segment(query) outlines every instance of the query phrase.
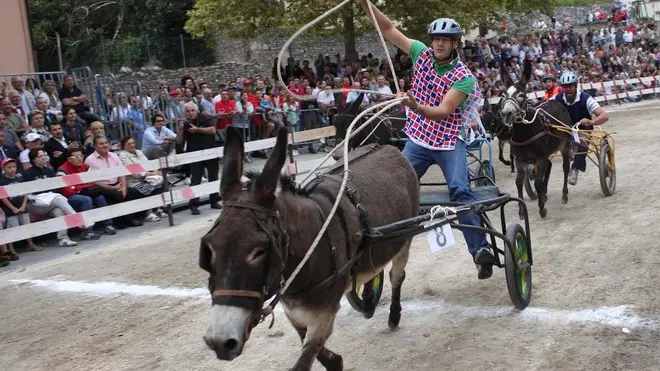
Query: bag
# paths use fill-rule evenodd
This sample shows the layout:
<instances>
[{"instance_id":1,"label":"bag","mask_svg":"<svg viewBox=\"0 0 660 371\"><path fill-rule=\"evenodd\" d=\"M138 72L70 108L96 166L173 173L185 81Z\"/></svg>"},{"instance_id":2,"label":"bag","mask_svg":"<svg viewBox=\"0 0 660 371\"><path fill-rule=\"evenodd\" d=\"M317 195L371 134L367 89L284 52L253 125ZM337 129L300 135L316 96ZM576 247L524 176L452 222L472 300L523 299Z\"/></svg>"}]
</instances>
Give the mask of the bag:
<instances>
[{"instance_id":1,"label":"bag","mask_svg":"<svg viewBox=\"0 0 660 371\"><path fill-rule=\"evenodd\" d=\"M140 183L139 183L133 187L135 189L143 195L146 196L150 196L156 188L147 182L142 182Z\"/></svg>"},{"instance_id":2,"label":"bag","mask_svg":"<svg viewBox=\"0 0 660 371\"><path fill-rule=\"evenodd\" d=\"M44 193L36 194L32 194L27 196L29 201L35 206L40 207L49 207L53 202L57 196L61 196L60 194L52 192L46 192Z\"/></svg>"},{"instance_id":3,"label":"bag","mask_svg":"<svg viewBox=\"0 0 660 371\"><path fill-rule=\"evenodd\" d=\"M154 187L158 187L158 186L162 185L164 180L162 175L151 175L145 177L145 181Z\"/></svg>"}]
</instances>

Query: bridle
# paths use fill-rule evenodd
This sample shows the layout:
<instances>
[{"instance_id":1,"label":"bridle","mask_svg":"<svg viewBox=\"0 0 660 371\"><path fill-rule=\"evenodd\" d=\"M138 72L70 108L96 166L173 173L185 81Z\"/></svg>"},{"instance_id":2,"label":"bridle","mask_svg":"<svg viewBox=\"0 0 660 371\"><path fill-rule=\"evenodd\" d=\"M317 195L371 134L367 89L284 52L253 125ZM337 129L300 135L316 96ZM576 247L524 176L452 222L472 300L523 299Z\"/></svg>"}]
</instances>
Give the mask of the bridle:
<instances>
[{"instance_id":1,"label":"bridle","mask_svg":"<svg viewBox=\"0 0 660 371\"><path fill-rule=\"evenodd\" d=\"M209 278L209 291L211 292L213 305L224 305L240 307L253 311L250 320L246 326L245 333L247 339L252 329L265 319L269 315L273 316L273 310L279 301L281 290L284 284L284 270L288 255L289 243L288 233L281 225L279 212L247 201L223 201L223 208L239 208L251 210L251 214L259 229L267 234L269 241L269 247L266 251L266 258L270 260L266 262L266 281L260 291L240 289L223 289L214 287L214 271ZM279 272L272 272L270 263L273 258L279 259L280 265ZM276 296L267 306L262 308L263 303L272 296ZM219 224L219 219L207 234L211 233ZM244 193L249 187L249 183L243 189ZM272 327L275 317L269 326ZM272 253L277 254L274 258Z\"/></svg>"},{"instance_id":2,"label":"bridle","mask_svg":"<svg viewBox=\"0 0 660 371\"><path fill-rule=\"evenodd\" d=\"M500 107L500 118L503 125L507 127L511 128L513 123L528 123L525 118L527 111L527 98L525 95L524 103L521 105L516 98L507 96L502 99ZM515 111L513 115L512 120L508 122L501 116L501 111L508 103L514 106Z\"/></svg>"}]
</instances>

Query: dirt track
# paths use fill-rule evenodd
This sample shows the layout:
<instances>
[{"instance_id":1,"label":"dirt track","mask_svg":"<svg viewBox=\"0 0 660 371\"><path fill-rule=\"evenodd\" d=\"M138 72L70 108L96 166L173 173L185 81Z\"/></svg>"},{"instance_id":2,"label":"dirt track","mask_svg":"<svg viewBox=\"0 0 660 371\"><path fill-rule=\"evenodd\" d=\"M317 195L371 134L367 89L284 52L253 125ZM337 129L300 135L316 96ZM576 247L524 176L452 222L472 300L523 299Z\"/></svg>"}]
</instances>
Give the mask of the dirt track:
<instances>
[{"instance_id":1,"label":"dirt track","mask_svg":"<svg viewBox=\"0 0 660 371\"><path fill-rule=\"evenodd\" d=\"M344 304L328 347L344 357L345 370L457 370L478 369L511 370L652 370L660 363L659 336L660 322L660 259L655 251L659 237L657 202L660 192L656 155L660 136L654 128L660 109L656 108L612 113L605 129L617 132L617 194L606 199L601 192L596 168L590 163L576 186L569 186L569 205L561 205L561 168L556 158L549 190L548 217L541 221L535 201L529 204L535 260L532 305L521 313L514 311L507 293L503 270L497 270L491 279L479 282L461 235L456 235L458 245L437 254L430 253L424 236L416 237L402 293L403 310L400 328L395 332L388 331L389 284L374 318L367 320ZM299 339L280 311L272 331L262 324L254 332L242 356L232 363L218 362L202 341L210 302L204 288L207 276L197 266L198 240L213 222L210 216L156 232L145 231L141 238L33 265L20 272L0 273L0 309L4 319L0 334L0 362L3 370L57 371L94 370L282 370L292 366L299 353ZM515 193L514 177L504 165L496 161L497 183L503 191ZM188 288L180 291L164 290L161 296L152 296L158 289L141 286L118 287L98 282ZM18 282L22 280L67 280L55 288L51 282ZM509 222L517 221L516 207L509 207ZM113 290L134 290L134 294L112 294ZM438 176L439 170L433 170L425 180ZM81 282L99 284L87 288ZM494 212L495 226L500 224ZM314 370L323 370L317 362Z\"/></svg>"}]
</instances>

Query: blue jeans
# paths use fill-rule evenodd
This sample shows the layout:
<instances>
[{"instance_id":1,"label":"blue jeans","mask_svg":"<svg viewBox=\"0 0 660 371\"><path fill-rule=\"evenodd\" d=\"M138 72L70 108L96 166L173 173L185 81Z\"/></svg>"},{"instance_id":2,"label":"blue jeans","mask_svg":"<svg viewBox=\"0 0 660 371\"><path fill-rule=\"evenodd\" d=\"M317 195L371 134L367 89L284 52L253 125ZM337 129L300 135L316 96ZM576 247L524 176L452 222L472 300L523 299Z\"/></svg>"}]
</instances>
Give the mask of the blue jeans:
<instances>
[{"instance_id":1,"label":"blue jeans","mask_svg":"<svg viewBox=\"0 0 660 371\"><path fill-rule=\"evenodd\" d=\"M420 146L409 140L406 144L402 153L412 164L420 180L432 164L435 163L439 165L445 177L449 190L450 198L452 202L470 203L478 201L470 186L469 173L467 162L467 154L466 145L462 140L457 140L455 149L450 151L442 150L431 150ZM480 248L486 248L490 247L485 234L486 233L474 231L464 231L463 233L468 246L469 253L474 256ZM476 214L459 216L459 223L466 225L481 226L480 216Z\"/></svg>"},{"instance_id":2,"label":"blue jeans","mask_svg":"<svg viewBox=\"0 0 660 371\"><path fill-rule=\"evenodd\" d=\"M79 194L76 194L68 199L69 204L78 212L82 212L90 210L95 206L100 208L108 205L106 200L105 200L104 196L98 196L93 199L91 197ZM102 222L107 226L112 226L112 219L109 219Z\"/></svg>"}]
</instances>

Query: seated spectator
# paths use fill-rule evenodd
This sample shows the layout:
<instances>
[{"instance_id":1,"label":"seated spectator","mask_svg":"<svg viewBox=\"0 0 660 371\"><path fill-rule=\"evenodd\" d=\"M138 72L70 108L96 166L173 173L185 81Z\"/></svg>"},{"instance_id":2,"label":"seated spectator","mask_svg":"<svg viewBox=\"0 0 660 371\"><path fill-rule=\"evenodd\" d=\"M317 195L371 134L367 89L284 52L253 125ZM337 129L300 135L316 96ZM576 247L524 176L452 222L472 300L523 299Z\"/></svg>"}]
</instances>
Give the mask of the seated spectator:
<instances>
[{"instance_id":1,"label":"seated spectator","mask_svg":"<svg viewBox=\"0 0 660 371\"><path fill-rule=\"evenodd\" d=\"M42 85L43 91L39 94L38 98L42 98L46 99L47 105L47 110L46 108L48 114L53 114L57 117L55 121L62 121L62 115L63 107L59 97L55 83L53 80L47 80ZM44 109L38 106L36 107L43 111Z\"/></svg>"},{"instance_id":2,"label":"seated spectator","mask_svg":"<svg viewBox=\"0 0 660 371\"><path fill-rule=\"evenodd\" d=\"M51 124L61 121L61 110L57 114L52 112L48 110L48 99L40 95L36 100L36 109L42 112L44 116L44 125L47 131ZM57 118L59 114L60 118Z\"/></svg>"},{"instance_id":3,"label":"seated spectator","mask_svg":"<svg viewBox=\"0 0 660 371\"><path fill-rule=\"evenodd\" d=\"M79 117L87 123L89 123L100 120L95 114L91 113L88 107L90 100L74 83L74 78L70 75L66 75L63 80L63 87L57 92L64 108L63 111L66 116L66 108L74 108L74 110Z\"/></svg>"},{"instance_id":4,"label":"seated spectator","mask_svg":"<svg viewBox=\"0 0 660 371\"><path fill-rule=\"evenodd\" d=\"M89 210L94 206L98 208L104 207L108 205L104 195L104 189L91 183L76 184L78 185L68 186L61 189L61 193L67 198L69 203L76 211L81 212ZM84 163L84 156L80 147L73 147L66 150L66 155L62 155L67 161L58 168L56 175L62 176L81 173L88 171L88 167ZM114 228L112 219L107 219L103 221L105 228L105 234L112 235L116 234L116 229Z\"/></svg>"},{"instance_id":5,"label":"seated spectator","mask_svg":"<svg viewBox=\"0 0 660 371\"><path fill-rule=\"evenodd\" d=\"M101 121L95 121L90 124L88 129L85 133L85 140L83 144L83 147L85 151L85 155L88 156L94 152L93 139L94 137L99 135L106 136L104 125Z\"/></svg>"},{"instance_id":6,"label":"seated spectator","mask_svg":"<svg viewBox=\"0 0 660 371\"><path fill-rule=\"evenodd\" d=\"M277 128L282 125L282 119L281 114L277 108L273 104L271 96L267 94L263 94L260 106L264 113L264 117L266 124L266 129L264 134L264 138L269 138L271 133Z\"/></svg>"},{"instance_id":7,"label":"seated spectator","mask_svg":"<svg viewBox=\"0 0 660 371\"><path fill-rule=\"evenodd\" d=\"M21 195L0 200L0 208L3 210L6 220L5 224L7 229L30 224L30 218L27 209L27 203L28 199L26 195ZM0 187L23 182L22 176L17 173L17 162L13 159L4 159L0 165L2 167L3 175L0 179ZM14 248L13 243L8 243L6 251L3 252L3 260L18 260L19 258ZM34 252L42 249L35 245L30 237L27 240L28 248Z\"/></svg>"},{"instance_id":8,"label":"seated spectator","mask_svg":"<svg viewBox=\"0 0 660 371\"><path fill-rule=\"evenodd\" d=\"M31 214L42 216L48 215L55 218L67 215L75 214L76 212L68 202L67 198L60 194L52 191L37 192L28 196L27 211ZM56 177L54 170L47 166L48 162L46 152L40 149L34 148L29 151L29 160L32 166L24 172L24 181L28 182L40 179L52 178ZM100 236L94 233L92 229L94 222L81 228L82 232L81 237L85 240L97 240ZM60 246L65 247L78 245L69 239L66 229L57 232L57 236Z\"/></svg>"},{"instance_id":9,"label":"seated spectator","mask_svg":"<svg viewBox=\"0 0 660 371\"><path fill-rule=\"evenodd\" d=\"M22 138L25 142L28 133L35 133L39 135L41 139L42 143L44 143L50 139L51 135L45 125L45 117L43 112L39 110L33 110L29 116L29 120L30 126L29 130L25 132L24 136Z\"/></svg>"},{"instance_id":10,"label":"seated spectator","mask_svg":"<svg viewBox=\"0 0 660 371\"><path fill-rule=\"evenodd\" d=\"M144 197L155 195L162 193L163 175L158 171L150 171L139 174L126 176L128 187L136 189ZM130 136L122 139L121 144L121 149L119 156L123 164L126 165L149 161L143 153L136 148L136 142L134 138ZM158 210L147 210L145 221L150 222L157 222L168 215L160 208Z\"/></svg>"},{"instance_id":11,"label":"seated spectator","mask_svg":"<svg viewBox=\"0 0 660 371\"><path fill-rule=\"evenodd\" d=\"M66 107L63 111L64 118L61 124L64 134L68 141L75 141L82 145L84 142L84 136L85 130L83 126L77 120L77 114L75 110L71 107Z\"/></svg>"},{"instance_id":12,"label":"seated spectator","mask_svg":"<svg viewBox=\"0 0 660 371\"><path fill-rule=\"evenodd\" d=\"M1 161L7 158L18 158L22 149L22 146L19 139L15 137L14 132L3 127L2 120L4 116L0 113L0 161ZM21 146L19 150L18 144Z\"/></svg>"},{"instance_id":13,"label":"seated spectator","mask_svg":"<svg viewBox=\"0 0 660 371\"><path fill-rule=\"evenodd\" d=\"M80 144L76 141L70 141L65 138L61 124L57 123L53 123L49 128L51 138L44 144L44 148L50 158L50 162L53 169L57 169L66 162L66 152L68 148L80 148Z\"/></svg>"},{"instance_id":14,"label":"seated spectator","mask_svg":"<svg viewBox=\"0 0 660 371\"><path fill-rule=\"evenodd\" d=\"M126 176L119 177L110 177L94 183L106 191L104 195L109 204L118 204L127 201L136 200L143 197L137 190L127 185ZM118 155L109 151L110 147L107 137L103 136L98 136L94 138L94 145L95 151L85 159L85 163L90 170L100 170L123 165ZM139 212L121 217L115 224L120 228L126 226L140 226L144 224L141 219L143 212Z\"/></svg>"},{"instance_id":15,"label":"seated spectator","mask_svg":"<svg viewBox=\"0 0 660 371\"><path fill-rule=\"evenodd\" d=\"M19 161L21 162L23 170L28 170L32 165L32 164L29 158L29 154L30 150L35 149L42 149L42 144L41 135L34 133L28 133L25 139L26 144L27 148L20 153L19 157ZM48 161L48 167L52 166L49 164L50 158L46 155L47 163Z\"/></svg>"},{"instance_id":16,"label":"seated spectator","mask_svg":"<svg viewBox=\"0 0 660 371\"><path fill-rule=\"evenodd\" d=\"M156 159L162 156L166 156L170 154L174 148L177 134L165 126L166 117L161 113L157 113L152 116L152 126L151 126L145 130L144 135L142 149L142 153L150 160Z\"/></svg>"},{"instance_id":17,"label":"seated spectator","mask_svg":"<svg viewBox=\"0 0 660 371\"><path fill-rule=\"evenodd\" d=\"M5 124L8 128L12 129L19 138L28 130L29 130L29 126L22 116L19 114L15 113L11 102L9 98L5 97L0 99L0 109L5 119Z\"/></svg>"}]
</instances>

